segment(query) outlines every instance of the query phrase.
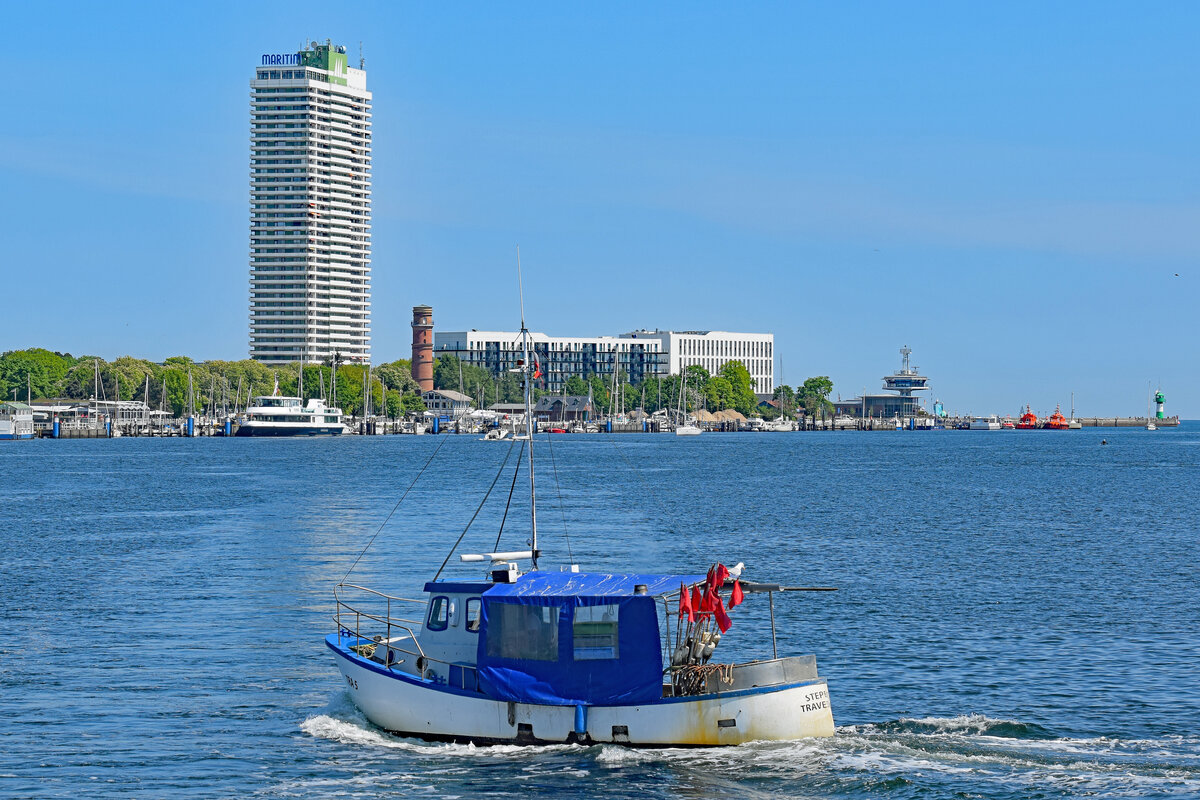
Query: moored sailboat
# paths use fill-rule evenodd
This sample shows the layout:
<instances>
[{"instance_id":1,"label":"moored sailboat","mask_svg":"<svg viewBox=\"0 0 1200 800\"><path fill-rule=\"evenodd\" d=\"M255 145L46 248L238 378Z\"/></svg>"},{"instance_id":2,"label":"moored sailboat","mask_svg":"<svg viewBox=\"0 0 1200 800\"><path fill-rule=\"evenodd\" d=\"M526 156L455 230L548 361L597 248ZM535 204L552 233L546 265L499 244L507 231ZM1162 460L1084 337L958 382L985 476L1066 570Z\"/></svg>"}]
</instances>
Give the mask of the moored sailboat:
<instances>
[{"instance_id":1,"label":"moored sailboat","mask_svg":"<svg viewBox=\"0 0 1200 800\"><path fill-rule=\"evenodd\" d=\"M702 429L694 423L693 419L687 414L686 390L686 367L680 371L681 382L678 412L680 423L675 430L675 436L697 436L702 433Z\"/></svg>"}]
</instances>

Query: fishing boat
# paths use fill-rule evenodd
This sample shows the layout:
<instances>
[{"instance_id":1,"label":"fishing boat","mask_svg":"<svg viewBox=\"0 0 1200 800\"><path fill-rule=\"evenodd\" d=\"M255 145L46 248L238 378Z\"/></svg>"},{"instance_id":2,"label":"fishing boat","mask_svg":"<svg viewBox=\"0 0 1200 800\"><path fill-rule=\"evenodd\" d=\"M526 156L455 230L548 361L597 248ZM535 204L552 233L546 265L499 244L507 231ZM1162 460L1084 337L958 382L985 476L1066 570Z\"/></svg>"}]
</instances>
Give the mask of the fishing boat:
<instances>
[{"instance_id":1,"label":"fishing boat","mask_svg":"<svg viewBox=\"0 0 1200 800\"><path fill-rule=\"evenodd\" d=\"M1020 417L1016 427L1017 429L1028 430L1037 429L1038 425L1038 418L1036 414L1032 412L1028 403L1026 410Z\"/></svg>"},{"instance_id":2,"label":"fishing boat","mask_svg":"<svg viewBox=\"0 0 1200 800\"><path fill-rule=\"evenodd\" d=\"M1048 418L1043 427L1048 430L1069 430L1069 425L1068 420L1061 412L1061 406L1056 406L1055 412Z\"/></svg>"},{"instance_id":3,"label":"fishing boat","mask_svg":"<svg viewBox=\"0 0 1200 800\"><path fill-rule=\"evenodd\" d=\"M342 413L340 408L328 407L323 400L314 398L304 404L300 397L280 396L277 377L272 395L254 397L240 419L236 435L240 437L340 435L347 432L348 428L341 421Z\"/></svg>"},{"instance_id":4,"label":"fishing boat","mask_svg":"<svg viewBox=\"0 0 1200 800\"><path fill-rule=\"evenodd\" d=\"M706 574L654 574L579 571L578 565L542 570L538 540L528 334L522 313L523 356L516 369L522 376L526 406L524 444L519 445L529 477L529 550L460 554L460 562L484 571L466 579L441 576L458 542L418 598L405 599L343 580L335 588L335 630L325 638L353 702L371 722L389 732L429 740L486 744L609 743L636 746L705 746L832 736L834 728L829 691L812 655L778 657L775 634L774 595L795 591L832 591L825 587L794 587L741 581L744 566L711 565ZM772 659L723 662L732 626L747 613L742 600L765 595L766 603L745 602L769 613Z\"/></svg>"}]
</instances>

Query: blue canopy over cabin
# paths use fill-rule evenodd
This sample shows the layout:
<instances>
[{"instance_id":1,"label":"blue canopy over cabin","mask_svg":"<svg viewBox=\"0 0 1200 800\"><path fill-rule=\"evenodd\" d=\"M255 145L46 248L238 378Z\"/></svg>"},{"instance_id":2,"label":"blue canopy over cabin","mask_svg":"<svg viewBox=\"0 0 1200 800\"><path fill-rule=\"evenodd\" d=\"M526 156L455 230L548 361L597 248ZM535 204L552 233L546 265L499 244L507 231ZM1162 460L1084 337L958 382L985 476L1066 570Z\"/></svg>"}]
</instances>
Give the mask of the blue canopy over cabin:
<instances>
[{"instance_id":1,"label":"blue canopy over cabin","mask_svg":"<svg viewBox=\"0 0 1200 800\"><path fill-rule=\"evenodd\" d=\"M647 575L534 571L519 577L514 583L493 585L484 592L477 660L480 685L487 695L500 700L560 705L633 704L656 701L662 697L663 658L660 628L661 595L677 592L681 584L691 585L705 579L700 575ZM638 586L645 586L645 594L635 593Z\"/></svg>"}]
</instances>

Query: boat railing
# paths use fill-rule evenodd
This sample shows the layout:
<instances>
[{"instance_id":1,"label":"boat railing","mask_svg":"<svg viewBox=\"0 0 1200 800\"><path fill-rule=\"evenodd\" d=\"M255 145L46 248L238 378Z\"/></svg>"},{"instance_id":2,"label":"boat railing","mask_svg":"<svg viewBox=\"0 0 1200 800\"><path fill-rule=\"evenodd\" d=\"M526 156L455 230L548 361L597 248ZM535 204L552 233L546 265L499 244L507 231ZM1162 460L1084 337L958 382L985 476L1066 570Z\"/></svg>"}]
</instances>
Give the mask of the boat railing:
<instances>
[{"instance_id":1,"label":"boat railing","mask_svg":"<svg viewBox=\"0 0 1200 800\"><path fill-rule=\"evenodd\" d=\"M691 696L720 693L765 686L775 686L818 679L818 674L815 656L805 655L761 660L739 663L724 663L710 662L673 666L669 668L671 696Z\"/></svg>"},{"instance_id":2,"label":"boat railing","mask_svg":"<svg viewBox=\"0 0 1200 800\"><path fill-rule=\"evenodd\" d=\"M389 595L374 589L354 584L340 583L334 587L335 603L334 619L339 637L345 634L353 634L358 643L353 647L374 647L381 644L386 648L383 663L390 669L393 665L391 654L395 652L417 657L416 669L423 679L431 661L442 663L440 659L432 659L424 652L414 629L422 626L422 620L393 615L393 604L424 605L426 601ZM411 650L401 646L393 646L395 632L405 633L416 649ZM349 589L351 594L362 593L362 597L345 597ZM368 629L368 636L364 637L362 630L364 622ZM371 637L373 624L379 626Z\"/></svg>"}]
</instances>

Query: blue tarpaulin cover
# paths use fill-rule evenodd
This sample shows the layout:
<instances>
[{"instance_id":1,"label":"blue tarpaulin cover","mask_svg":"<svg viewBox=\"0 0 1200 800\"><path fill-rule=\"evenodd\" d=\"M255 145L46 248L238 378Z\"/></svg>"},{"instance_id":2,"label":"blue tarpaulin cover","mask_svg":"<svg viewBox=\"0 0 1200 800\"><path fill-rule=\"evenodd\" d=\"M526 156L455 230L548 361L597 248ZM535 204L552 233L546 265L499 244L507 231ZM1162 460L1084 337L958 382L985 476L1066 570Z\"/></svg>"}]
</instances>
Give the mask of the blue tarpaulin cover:
<instances>
[{"instance_id":1,"label":"blue tarpaulin cover","mask_svg":"<svg viewBox=\"0 0 1200 800\"><path fill-rule=\"evenodd\" d=\"M663 665L659 621L662 610L659 596L705 579L703 575L650 575L535 571L519 577L515 583L494 585L484 592L477 661L480 686L487 695L499 700L557 705L613 705L651 702L661 698ZM607 623L589 623L594 619L615 620L615 636ZM641 583L648 587L645 595L634 595L634 588ZM575 630L580 630L580 643L575 641Z\"/></svg>"}]
</instances>

